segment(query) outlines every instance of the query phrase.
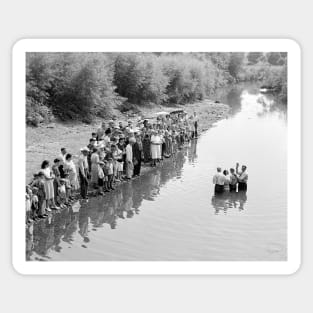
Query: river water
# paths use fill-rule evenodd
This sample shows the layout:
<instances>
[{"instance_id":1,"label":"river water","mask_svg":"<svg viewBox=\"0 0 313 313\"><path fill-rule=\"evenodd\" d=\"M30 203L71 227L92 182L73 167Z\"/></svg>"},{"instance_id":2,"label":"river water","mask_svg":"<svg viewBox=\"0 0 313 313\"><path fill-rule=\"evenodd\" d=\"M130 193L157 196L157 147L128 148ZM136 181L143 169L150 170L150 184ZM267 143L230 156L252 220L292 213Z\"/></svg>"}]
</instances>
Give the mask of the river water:
<instances>
[{"instance_id":1,"label":"river water","mask_svg":"<svg viewBox=\"0 0 313 313\"><path fill-rule=\"evenodd\" d=\"M272 97L260 94L256 86L239 85L219 91L216 96L220 101L231 105L231 113L229 118L218 122L183 151L178 153L175 161L167 161L164 165L133 181L124 184L116 191L99 198L91 198L88 203L60 213L31 227L27 232L26 249L26 259L31 260L75 261L110 260L134 260L147 261L151 260L176 261L200 260L215 261L258 261L287 260L287 117L286 106L279 104ZM248 191L244 193L226 193L219 197L214 196L212 178L218 166L228 169L235 166L236 162L247 165L249 174Z\"/></svg>"}]
</instances>

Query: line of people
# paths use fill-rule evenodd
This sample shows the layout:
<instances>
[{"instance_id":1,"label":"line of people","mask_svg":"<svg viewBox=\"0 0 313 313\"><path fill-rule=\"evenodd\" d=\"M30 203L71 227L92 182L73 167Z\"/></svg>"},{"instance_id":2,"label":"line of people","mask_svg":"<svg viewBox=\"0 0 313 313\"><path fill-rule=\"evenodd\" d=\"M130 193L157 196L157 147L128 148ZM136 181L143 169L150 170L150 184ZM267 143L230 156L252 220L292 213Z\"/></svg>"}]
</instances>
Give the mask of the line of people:
<instances>
[{"instance_id":1,"label":"line of people","mask_svg":"<svg viewBox=\"0 0 313 313\"><path fill-rule=\"evenodd\" d=\"M156 120L141 120L135 123L129 120L126 126L121 122L117 123L116 119L111 120L107 123L103 122L97 131L93 132L87 146L80 149L80 153L77 164L74 163L73 155L67 152L67 148L62 148L59 156L54 161L52 166L48 160L43 161L39 172L34 174L33 180L26 187L26 224L48 216L52 210L58 211L63 208L71 206L77 194L78 188L82 199L87 199L90 191L99 195L103 195L107 192L114 190L116 185L123 181L127 181L140 175L142 163L147 163L154 167L161 163L164 158L175 157L176 152L181 149L187 143L198 136L198 118L195 111L190 117L184 112L175 113L158 116Z\"/></svg>"}]
</instances>

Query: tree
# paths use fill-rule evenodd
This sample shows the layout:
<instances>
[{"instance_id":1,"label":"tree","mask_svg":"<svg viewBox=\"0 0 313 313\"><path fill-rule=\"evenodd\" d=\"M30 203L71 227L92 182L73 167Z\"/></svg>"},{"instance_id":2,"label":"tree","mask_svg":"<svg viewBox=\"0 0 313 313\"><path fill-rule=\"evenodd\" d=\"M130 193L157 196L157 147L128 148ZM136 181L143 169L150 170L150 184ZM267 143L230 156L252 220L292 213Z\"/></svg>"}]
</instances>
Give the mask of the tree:
<instances>
[{"instance_id":1,"label":"tree","mask_svg":"<svg viewBox=\"0 0 313 313\"><path fill-rule=\"evenodd\" d=\"M261 58L263 55L263 53L261 52L249 52L247 56L248 61L250 64L254 64L258 63L258 62Z\"/></svg>"},{"instance_id":2,"label":"tree","mask_svg":"<svg viewBox=\"0 0 313 313\"><path fill-rule=\"evenodd\" d=\"M230 53L230 58L228 68L230 75L237 79L239 73L240 73L242 66L244 58L244 53L236 52L234 53Z\"/></svg>"}]
</instances>

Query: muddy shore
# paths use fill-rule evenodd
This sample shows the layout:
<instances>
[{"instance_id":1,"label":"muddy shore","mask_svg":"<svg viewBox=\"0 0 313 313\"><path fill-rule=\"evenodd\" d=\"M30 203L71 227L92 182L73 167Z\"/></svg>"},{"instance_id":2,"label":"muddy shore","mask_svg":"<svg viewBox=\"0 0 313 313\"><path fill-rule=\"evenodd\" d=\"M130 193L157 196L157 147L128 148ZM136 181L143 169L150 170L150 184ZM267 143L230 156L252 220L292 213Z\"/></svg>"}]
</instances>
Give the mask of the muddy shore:
<instances>
[{"instance_id":1,"label":"muddy shore","mask_svg":"<svg viewBox=\"0 0 313 313\"><path fill-rule=\"evenodd\" d=\"M87 145L92 132L98 128L102 120L96 120L93 124L89 125L81 123L55 123L47 125L43 125L36 128L26 127L26 183L31 180L33 173L38 172L42 161L46 159L52 162L60 153L60 147L66 147L69 153L73 154L75 160L78 156L80 148ZM216 122L227 117L229 110L229 105L207 100L183 106L176 106L172 108L161 106L148 107L140 108L141 115L145 116L153 116L156 112L163 111L170 111L174 109L183 109L190 114L196 110L199 118L199 133L208 129ZM125 121L130 118L118 112L118 120ZM143 166L142 173L146 172L151 168L148 166Z\"/></svg>"}]
</instances>

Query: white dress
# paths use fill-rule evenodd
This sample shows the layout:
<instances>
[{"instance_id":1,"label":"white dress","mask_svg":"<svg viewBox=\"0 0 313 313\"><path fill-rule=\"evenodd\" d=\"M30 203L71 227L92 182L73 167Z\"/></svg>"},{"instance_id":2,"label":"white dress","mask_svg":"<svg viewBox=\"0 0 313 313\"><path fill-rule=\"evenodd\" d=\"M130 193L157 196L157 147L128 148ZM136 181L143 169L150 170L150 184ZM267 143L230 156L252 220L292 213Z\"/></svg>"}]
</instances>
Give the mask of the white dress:
<instances>
[{"instance_id":1,"label":"white dress","mask_svg":"<svg viewBox=\"0 0 313 313\"><path fill-rule=\"evenodd\" d=\"M64 169L68 171L69 175L69 177L70 183L74 190L77 190L79 186L78 180L76 167L72 159L71 161L67 161L66 160Z\"/></svg>"},{"instance_id":2,"label":"white dress","mask_svg":"<svg viewBox=\"0 0 313 313\"><path fill-rule=\"evenodd\" d=\"M91 156L91 183L97 184L98 182L98 168L99 156L97 152L94 152Z\"/></svg>"},{"instance_id":3,"label":"white dress","mask_svg":"<svg viewBox=\"0 0 313 313\"><path fill-rule=\"evenodd\" d=\"M152 159L157 159L161 158L161 139L159 135L152 135L151 138L151 155Z\"/></svg>"},{"instance_id":4,"label":"white dress","mask_svg":"<svg viewBox=\"0 0 313 313\"><path fill-rule=\"evenodd\" d=\"M45 184L44 182L46 196L45 200L49 200L54 198L54 192L53 179L51 179L51 169L48 167L42 170L44 174L45 178Z\"/></svg>"}]
</instances>

